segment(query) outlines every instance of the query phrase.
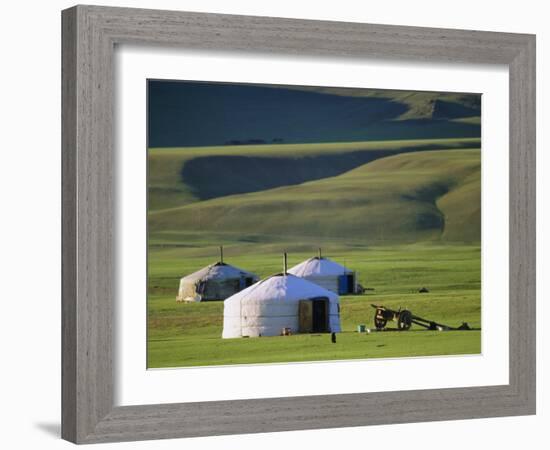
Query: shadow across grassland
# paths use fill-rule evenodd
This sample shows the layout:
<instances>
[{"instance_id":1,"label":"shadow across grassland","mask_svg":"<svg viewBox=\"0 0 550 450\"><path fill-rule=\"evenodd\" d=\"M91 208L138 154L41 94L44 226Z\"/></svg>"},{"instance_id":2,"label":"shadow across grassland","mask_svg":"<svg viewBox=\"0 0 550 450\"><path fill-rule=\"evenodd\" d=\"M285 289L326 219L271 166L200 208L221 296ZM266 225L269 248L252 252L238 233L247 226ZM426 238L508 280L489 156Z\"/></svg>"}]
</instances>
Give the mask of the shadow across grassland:
<instances>
[{"instance_id":1,"label":"shadow across grassland","mask_svg":"<svg viewBox=\"0 0 550 450\"><path fill-rule=\"evenodd\" d=\"M362 165L381 158L398 154L421 151L446 149L445 145L437 144L426 144L428 145L403 147L398 149L378 150L360 150L346 153L328 154L322 154L313 156L285 157L272 157L229 155L218 155L198 157L185 162L180 172L181 179L198 199L205 200L230 195L254 192L285 186L294 185L339 175ZM465 142L448 147L455 149L471 147L471 143Z\"/></svg>"}]
</instances>

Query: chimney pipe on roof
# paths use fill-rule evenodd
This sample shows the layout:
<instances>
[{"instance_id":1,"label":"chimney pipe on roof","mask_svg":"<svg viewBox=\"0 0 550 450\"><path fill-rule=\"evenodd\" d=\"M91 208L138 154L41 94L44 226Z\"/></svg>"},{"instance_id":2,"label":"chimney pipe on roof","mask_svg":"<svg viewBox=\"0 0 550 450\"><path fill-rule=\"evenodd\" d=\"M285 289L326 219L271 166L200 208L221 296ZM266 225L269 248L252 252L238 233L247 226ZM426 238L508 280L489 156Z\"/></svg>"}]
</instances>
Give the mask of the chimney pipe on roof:
<instances>
[{"instance_id":1,"label":"chimney pipe on roof","mask_svg":"<svg viewBox=\"0 0 550 450\"><path fill-rule=\"evenodd\" d=\"M322 252L320 246L318 249L318 255L319 259L322 259Z\"/></svg>"},{"instance_id":2,"label":"chimney pipe on roof","mask_svg":"<svg viewBox=\"0 0 550 450\"><path fill-rule=\"evenodd\" d=\"M285 251L283 254L283 270L284 275L287 275L287 254Z\"/></svg>"}]
</instances>

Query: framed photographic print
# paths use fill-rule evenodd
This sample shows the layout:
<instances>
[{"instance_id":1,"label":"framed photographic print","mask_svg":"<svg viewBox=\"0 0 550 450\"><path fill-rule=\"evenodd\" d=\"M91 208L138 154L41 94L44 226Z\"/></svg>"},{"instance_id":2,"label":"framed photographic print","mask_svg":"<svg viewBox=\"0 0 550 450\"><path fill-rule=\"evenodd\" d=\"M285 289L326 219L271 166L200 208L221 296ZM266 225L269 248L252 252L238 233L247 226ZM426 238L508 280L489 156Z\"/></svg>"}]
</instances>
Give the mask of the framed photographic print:
<instances>
[{"instance_id":1,"label":"framed photographic print","mask_svg":"<svg viewBox=\"0 0 550 450\"><path fill-rule=\"evenodd\" d=\"M63 11L63 438L79 443L216 435L527 414L535 412L535 160L535 38L530 35L84 6Z\"/></svg>"}]
</instances>

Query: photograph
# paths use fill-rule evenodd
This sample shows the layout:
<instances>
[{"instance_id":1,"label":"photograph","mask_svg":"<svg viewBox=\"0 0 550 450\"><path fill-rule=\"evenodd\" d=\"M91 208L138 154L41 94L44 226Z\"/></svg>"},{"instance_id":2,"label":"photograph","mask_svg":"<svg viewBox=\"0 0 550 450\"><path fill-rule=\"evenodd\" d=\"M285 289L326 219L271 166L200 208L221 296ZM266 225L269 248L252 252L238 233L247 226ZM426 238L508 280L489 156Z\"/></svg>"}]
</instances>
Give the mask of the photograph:
<instances>
[{"instance_id":1,"label":"photograph","mask_svg":"<svg viewBox=\"0 0 550 450\"><path fill-rule=\"evenodd\" d=\"M392 90L364 87L309 86L147 79L147 369L443 356L480 354L482 350L481 265L481 93Z\"/></svg>"}]
</instances>

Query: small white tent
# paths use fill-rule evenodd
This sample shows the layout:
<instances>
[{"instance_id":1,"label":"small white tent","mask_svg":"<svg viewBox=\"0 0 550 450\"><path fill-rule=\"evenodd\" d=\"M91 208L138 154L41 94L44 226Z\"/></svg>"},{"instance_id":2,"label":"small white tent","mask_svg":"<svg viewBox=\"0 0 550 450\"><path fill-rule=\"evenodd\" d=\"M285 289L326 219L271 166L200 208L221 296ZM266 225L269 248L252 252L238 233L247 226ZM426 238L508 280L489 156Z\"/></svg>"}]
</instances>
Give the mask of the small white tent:
<instances>
[{"instance_id":1,"label":"small white tent","mask_svg":"<svg viewBox=\"0 0 550 450\"><path fill-rule=\"evenodd\" d=\"M324 257L316 256L304 261L297 265L291 268L288 272L298 277L303 278L337 294L342 295L355 293L357 289L356 273L344 266Z\"/></svg>"},{"instance_id":2,"label":"small white tent","mask_svg":"<svg viewBox=\"0 0 550 450\"><path fill-rule=\"evenodd\" d=\"M340 314L339 298L336 294L306 280L290 274L281 273L262 280L225 300L224 305L223 338L270 336L279 336L284 328L288 328L291 333L310 332L340 332Z\"/></svg>"},{"instance_id":3,"label":"small white tent","mask_svg":"<svg viewBox=\"0 0 550 450\"><path fill-rule=\"evenodd\" d=\"M253 284L258 280L258 277L254 274L220 261L216 263L203 268L198 271L184 277L180 281L179 290L176 299L179 302L193 302L215 300L223 300Z\"/></svg>"}]
</instances>

